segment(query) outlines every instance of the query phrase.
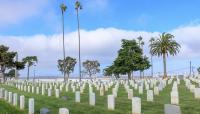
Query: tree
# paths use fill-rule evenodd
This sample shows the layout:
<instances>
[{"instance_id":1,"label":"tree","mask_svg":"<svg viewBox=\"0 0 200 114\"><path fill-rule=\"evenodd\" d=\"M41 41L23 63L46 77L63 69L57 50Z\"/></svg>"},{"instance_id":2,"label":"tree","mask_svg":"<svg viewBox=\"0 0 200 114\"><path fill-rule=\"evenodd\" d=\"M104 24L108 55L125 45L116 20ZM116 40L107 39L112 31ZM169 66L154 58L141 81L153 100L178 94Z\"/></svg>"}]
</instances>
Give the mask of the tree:
<instances>
[{"instance_id":1,"label":"tree","mask_svg":"<svg viewBox=\"0 0 200 114\"><path fill-rule=\"evenodd\" d=\"M5 81L5 71L14 67L15 65L14 66L15 61L14 63L14 58L16 54L16 52L9 52L9 47L2 45L0 45L0 73L2 74L3 82Z\"/></svg>"},{"instance_id":2,"label":"tree","mask_svg":"<svg viewBox=\"0 0 200 114\"><path fill-rule=\"evenodd\" d=\"M100 67L100 63L96 60L93 61L89 60L85 60L87 61L83 62L83 66L85 69L85 71L89 76L92 81L92 75L96 75L95 74L100 72L100 68L98 67Z\"/></svg>"},{"instance_id":3,"label":"tree","mask_svg":"<svg viewBox=\"0 0 200 114\"><path fill-rule=\"evenodd\" d=\"M61 60L58 60L58 67L59 71L60 71L64 74L68 74L67 75L67 78L66 75L65 76L64 78L65 80L64 79L65 82L68 81L70 73L71 73L75 70L74 69L76 63L76 59L68 56L68 57L65 58L65 61ZM65 62L65 66L64 64Z\"/></svg>"},{"instance_id":4,"label":"tree","mask_svg":"<svg viewBox=\"0 0 200 114\"><path fill-rule=\"evenodd\" d=\"M162 78L166 78L167 77L166 66L166 56L167 58L169 54L170 55L174 56L178 53L181 46L174 40L174 36L168 33L162 33L154 42L153 41L151 45L150 43L150 52L151 54L159 57L162 56L163 58L163 63L164 73L164 77Z\"/></svg>"},{"instance_id":5,"label":"tree","mask_svg":"<svg viewBox=\"0 0 200 114\"><path fill-rule=\"evenodd\" d=\"M198 74L200 74L200 67L197 68Z\"/></svg>"},{"instance_id":6,"label":"tree","mask_svg":"<svg viewBox=\"0 0 200 114\"><path fill-rule=\"evenodd\" d=\"M80 30L79 17L79 10L83 9L82 8L82 7L81 3L77 0L75 3L75 7L77 15L77 23L78 33L78 37L79 41L78 39L79 43L79 81L81 81L81 61L80 48Z\"/></svg>"},{"instance_id":7,"label":"tree","mask_svg":"<svg viewBox=\"0 0 200 114\"><path fill-rule=\"evenodd\" d=\"M65 44L64 31L64 12L66 11L67 7L63 2L60 6L62 14L62 25L63 39L63 61L65 58ZM66 72L63 73L64 76L62 77L64 77L64 81L66 81ZM65 61L63 64L64 71L65 71L66 65Z\"/></svg>"},{"instance_id":8,"label":"tree","mask_svg":"<svg viewBox=\"0 0 200 114\"><path fill-rule=\"evenodd\" d=\"M153 78L154 73L153 75L153 56L150 51L151 59L151 75ZM153 37L149 40L150 44L151 46L152 44L155 40Z\"/></svg>"},{"instance_id":9,"label":"tree","mask_svg":"<svg viewBox=\"0 0 200 114\"><path fill-rule=\"evenodd\" d=\"M23 59L22 61L26 64L28 68L27 75L27 80L29 80L29 71L30 67L38 62L37 56L28 56L24 58Z\"/></svg>"},{"instance_id":10,"label":"tree","mask_svg":"<svg viewBox=\"0 0 200 114\"><path fill-rule=\"evenodd\" d=\"M123 39L121 48L118 52L118 56L117 57L114 61L112 66L108 67L109 68L104 70L106 71L110 71L106 73L111 73L117 75L118 78L119 76L119 74L128 74L128 79L131 79L131 73L134 71L143 70L144 68L145 70L146 66L142 69L143 63L143 55L142 50L136 41L137 40L127 40Z\"/></svg>"},{"instance_id":11,"label":"tree","mask_svg":"<svg viewBox=\"0 0 200 114\"><path fill-rule=\"evenodd\" d=\"M12 69L10 70L6 73L5 74L6 78L11 78L15 77L15 69Z\"/></svg>"}]
</instances>

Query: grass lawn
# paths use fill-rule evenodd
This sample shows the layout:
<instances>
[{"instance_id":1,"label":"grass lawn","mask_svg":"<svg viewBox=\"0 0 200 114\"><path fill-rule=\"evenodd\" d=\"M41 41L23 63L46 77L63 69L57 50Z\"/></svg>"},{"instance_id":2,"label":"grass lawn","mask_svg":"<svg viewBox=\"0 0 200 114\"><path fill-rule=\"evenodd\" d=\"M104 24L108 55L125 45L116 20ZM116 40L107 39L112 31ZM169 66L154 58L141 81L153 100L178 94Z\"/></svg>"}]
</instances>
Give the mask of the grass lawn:
<instances>
[{"instance_id":1,"label":"grass lawn","mask_svg":"<svg viewBox=\"0 0 200 114\"><path fill-rule=\"evenodd\" d=\"M119 88L118 93L118 97L115 99L116 101L115 111L109 111L107 108L107 94L112 94L111 90L110 88L108 92L106 92L104 96L99 96L99 91L93 90L96 94L96 105L94 106L89 106L89 96L88 87L85 89L83 94L81 94L81 103L75 103L75 92L74 94L71 90L68 92L61 92L60 98L55 98L54 96L50 97L39 95L34 94L21 91L18 90L14 87L9 86L5 85L0 85L0 87L2 87L12 92L18 93L18 97L20 95L24 95L26 99L26 106L24 111L19 111L19 107L15 107L9 104L5 101L4 100L0 100L0 114L12 114L27 114L28 110L28 98L34 98L35 100L35 114L39 114L41 108L45 107L50 109L52 113L53 114L58 114L59 107L60 108L65 107L69 109L70 113L71 114L131 114L131 100L128 100L126 91L125 90L123 85L120 85ZM146 92L144 89L144 94L140 95L139 96L138 90L133 90L134 96L142 98L142 114L163 114L164 112L164 104L170 104L170 92L172 87L172 83L171 85L168 85L161 91L159 96L154 96L154 102L147 102L146 99ZM181 81L181 83L178 87L179 91L179 97L182 114L200 114L200 100L195 100L193 94L188 90L187 90L185 84L184 86L184 81ZM67 100L63 100L61 96L67 96Z\"/></svg>"}]
</instances>

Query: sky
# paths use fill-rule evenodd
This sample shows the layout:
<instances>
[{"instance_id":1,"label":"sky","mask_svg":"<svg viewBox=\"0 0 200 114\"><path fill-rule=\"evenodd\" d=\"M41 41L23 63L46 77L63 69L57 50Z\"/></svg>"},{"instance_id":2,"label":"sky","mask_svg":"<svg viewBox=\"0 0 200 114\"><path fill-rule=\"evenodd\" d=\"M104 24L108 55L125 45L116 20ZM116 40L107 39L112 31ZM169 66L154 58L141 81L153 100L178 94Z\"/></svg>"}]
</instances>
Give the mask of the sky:
<instances>
[{"instance_id":1,"label":"sky","mask_svg":"<svg viewBox=\"0 0 200 114\"><path fill-rule=\"evenodd\" d=\"M199 13L200 9L200 0L194 0L191 1L187 0L128 0L124 1L120 0L80 0L84 8L79 13L80 18L81 38L81 57L82 61L87 59L94 60L98 60L101 64L101 69L112 64L112 62L116 57L121 44L121 39L135 39L139 36L142 36L145 42L144 51L145 55L149 56L149 39L152 37L158 37L161 33L165 32L173 34L178 43L181 45L180 53L176 56L168 56L167 63L168 73L174 74L181 73L189 73L189 61L192 61L192 66L194 66L194 70L196 73L196 68L200 66L200 17ZM74 7L75 0L0 0L0 44L6 45L10 47L10 51L17 51L21 60L23 57L37 55L39 61L36 67L36 75L43 76L60 76L61 74L57 68L57 60L62 58L62 39L61 12L59 6L63 1L67 5L67 9L64 15L65 26L66 52L67 56L78 57L78 43L77 28L76 13ZM154 73L163 73L162 59L157 57L153 57ZM21 76L26 76L26 69L20 71ZM78 64L72 76L77 76ZM148 70L144 73L149 76L150 70ZM31 70L31 76L33 73L33 67Z\"/></svg>"}]
</instances>

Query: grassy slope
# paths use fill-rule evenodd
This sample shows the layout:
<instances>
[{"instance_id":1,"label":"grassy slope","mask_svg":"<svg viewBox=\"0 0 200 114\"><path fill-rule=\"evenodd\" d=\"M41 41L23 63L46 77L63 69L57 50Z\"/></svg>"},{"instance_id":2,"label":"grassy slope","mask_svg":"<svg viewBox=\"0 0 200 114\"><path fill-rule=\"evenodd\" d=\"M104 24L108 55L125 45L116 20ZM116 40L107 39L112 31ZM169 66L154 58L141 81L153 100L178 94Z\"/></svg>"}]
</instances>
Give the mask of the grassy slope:
<instances>
[{"instance_id":1,"label":"grassy slope","mask_svg":"<svg viewBox=\"0 0 200 114\"><path fill-rule=\"evenodd\" d=\"M28 98L34 97L35 101L35 106L36 114L38 114L40 109L41 108L45 107L49 108L52 112L52 114L56 114L58 113L58 109L62 107L66 107L70 110L70 114L131 114L131 100L127 100L127 94L123 86L119 86L118 96L116 100L116 109L115 111L111 111L107 110L107 95L103 96L99 96L99 91L94 90L96 94L96 105L95 107L91 106L89 106L88 95L89 97L88 91L88 87L82 95L81 93L81 103L75 103L74 97L75 95L71 91L66 93L67 92L61 92L61 97L63 96L67 96L69 100L64 100L53 97L54 96L50 97L23 92L18 91L16 88L10 87L4 85L0 85L0 87L3 87L10 91L19 93L25 95L26 99L26 110L22 112L19 111L18 108L12 106L8 104L3 101L0 102L2 104L4 104L2 109L1 110L0 114L4 114L5 112L9 112L9 114L25 114L27 113L28 105ZM164 106L164 104L169 104L170 102L170 96L171 86L173 85L168 85L160 94L159 96L154 96L154 102L147 102L146 99L146 92L145 90L143 95L138 95L138 90L134 90L134 96L138 96L142 98L142 113L145 114L163 114ZM181 108L183 114L200 114L200 101L193 98L193 94L188 91L184 85L183 81L181 81L181 85L179 87L180 104ZM111 94L111 88L109 91L104 94ZM8 109L13 109L11 110Z\"/></svg>"}]
</instances>

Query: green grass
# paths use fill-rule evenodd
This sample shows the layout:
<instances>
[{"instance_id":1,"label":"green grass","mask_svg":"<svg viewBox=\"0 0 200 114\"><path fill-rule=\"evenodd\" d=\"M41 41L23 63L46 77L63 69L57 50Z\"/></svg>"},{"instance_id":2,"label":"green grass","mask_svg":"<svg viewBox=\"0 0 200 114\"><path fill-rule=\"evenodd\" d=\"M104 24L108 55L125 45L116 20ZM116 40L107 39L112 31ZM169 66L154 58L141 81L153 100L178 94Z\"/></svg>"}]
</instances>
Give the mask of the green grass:
<instances>
[{"instance_id":1,"label":"green grass","mask_svg":"<svg viewBox=\"0 0 200 114\"><path fill-rule=\"evenodd\" d=\"M96 94L96 105L94 106L89 106L89 97L88 87L85 89L83 94L81 94L81 103L75 103L75 92L74 94L71 90L68 92L62 92L60 96L67 96L68 100L64 100L60 98L55 98L54 96L50 97L39 95L34 94L21 91L20 91L13 87L5 85L0 85L0 87L2 87L10 91L18 93L18 95L25 95L26 101L26 106L24 111L19 111L19 107L15 107L9 104L5 101L4 100L0 100L0 114L12 114L27 114L28 110L28 98L34 98L35 100L35 114L39 114L40 108L41 108L45 107L50 109L52 113L53 114L57 114L59 109L59 108L64 107L68 108L70 112L70 114L131 114L131 100L128 100L126 91L125 90L123 85L119 85L118 96L116 99L116 103L115 110L110 112L107 108L107 95L112 93L111 88L107 93L106 91L104 96L99 96L99 91L95 90L93 86L94 91ZM144 94L140 95L139 96L138 90L133 90L134 96L142 98L142 114L163 114L164 112L164 104L170 104L170 93L172 86L173 85L168 85L162 90L164 91L161 91L159 96L154 96L154 102L147 102L146 99L146 92L144 89ZM179 97L182 114L200 114L200 100L195 100L193 94L188 90L187 90L185 86L183 81L180 82L182 83L178 86L179 88Z\"/></svg>"}]
</instances>

